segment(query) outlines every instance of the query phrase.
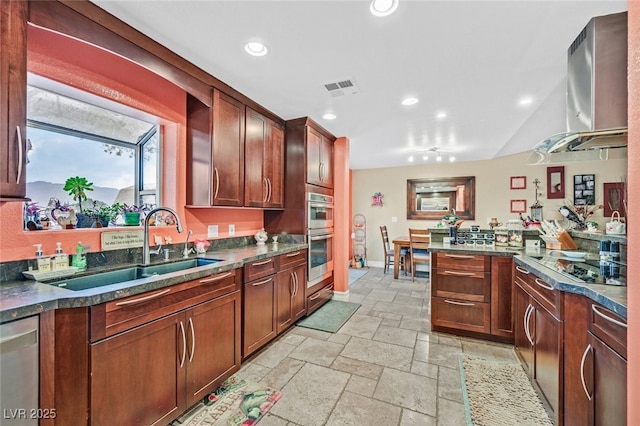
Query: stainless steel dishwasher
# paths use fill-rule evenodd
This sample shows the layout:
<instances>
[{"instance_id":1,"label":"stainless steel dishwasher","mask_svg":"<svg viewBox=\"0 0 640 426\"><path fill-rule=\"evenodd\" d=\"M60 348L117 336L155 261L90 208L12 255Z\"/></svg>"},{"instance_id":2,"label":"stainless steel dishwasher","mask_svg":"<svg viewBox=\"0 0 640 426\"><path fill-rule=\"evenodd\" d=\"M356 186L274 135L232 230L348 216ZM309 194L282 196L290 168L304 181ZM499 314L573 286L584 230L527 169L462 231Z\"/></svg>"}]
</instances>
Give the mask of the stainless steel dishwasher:
<instances>
[{"instance_id":1,"label":"stainless steel dishwasher","mask_svg":"<svg viewBox=\"0 0 640 426\"><path fill-rule=\"evenodd\" d=\"M4 426L25 425L38 425L38 420L40 416L38 407L39 399L39 316L33 316L0 325L0 425Z\"/></svg>"}]
</instances>

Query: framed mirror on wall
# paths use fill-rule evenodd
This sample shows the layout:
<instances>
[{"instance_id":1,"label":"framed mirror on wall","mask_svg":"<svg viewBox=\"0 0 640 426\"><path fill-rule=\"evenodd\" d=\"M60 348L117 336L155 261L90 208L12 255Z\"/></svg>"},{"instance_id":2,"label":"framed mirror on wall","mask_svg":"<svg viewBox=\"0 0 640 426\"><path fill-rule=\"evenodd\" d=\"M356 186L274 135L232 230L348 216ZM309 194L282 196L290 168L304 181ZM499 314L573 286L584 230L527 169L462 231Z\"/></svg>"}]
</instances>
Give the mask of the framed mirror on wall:
<instances>
[{"instance_id":1,"label":"framed mirror on wall","mask_svg":"<svg viewBox=\"0 0 640 426\"><path fill-rule=\"evenodd\" d=\"M561 199L565 198L565 187L564 166L558 166L554 167L547 167L547 199Z\"/></svg>"},{"instance_id":2,"label":"framed mirror on wall","mask_svg":"<svg viewBox=\"0 0 640 426\"><path fill-rule=\"evenodd\" d=\"M470 220L475 219L475 176L465 177L435 178L407 179L407 219L416 220L440 220L454 209L458 218Z\"/></svg>"}]
</instances>

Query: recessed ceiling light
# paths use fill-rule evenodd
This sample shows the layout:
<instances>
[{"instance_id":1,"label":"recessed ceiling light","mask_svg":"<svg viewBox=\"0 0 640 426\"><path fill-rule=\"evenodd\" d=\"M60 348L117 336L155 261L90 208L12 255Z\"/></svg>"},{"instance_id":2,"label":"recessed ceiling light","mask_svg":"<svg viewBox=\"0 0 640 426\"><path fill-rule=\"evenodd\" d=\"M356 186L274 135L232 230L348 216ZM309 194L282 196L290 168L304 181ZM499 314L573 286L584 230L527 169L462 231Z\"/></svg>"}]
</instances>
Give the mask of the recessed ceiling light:
<instances>
[{"instance_id":1,"label":"recessed ceiling light","mask_svg":"<svg viewBox=\"0 0 640 426\"><path fill-rule=\"evenodd\" d=\"M439 112L436 114L436 118L441 120L447 117L447 116L446 112Z\"/></svg>"},{"instance_id":2,"label":"recessed ceiling light","mask_svg":"<svg viewBox=\"0 0 640 426\"><path fill-rule=\"evenodd\" d=\"M382 17L387 16L393 13L397 9L399 0L372 0L370 6L370 12L375 16Z\"/></svg>"},{"instance_id":3,"label":"recessed ceiling light","mask_svg":"<svg viewBox=\"0 0 640 426\"><path fill-rule=\"evenodd\" d=\"M409 157L408 160L409 162L413 162L414 160L414 159L413 155Z\"/></svg>"},{"instance_id":4,"label":"recessed ceiling light","mask_svg":"<svg viewBox=\"0 0 640 426\"><path fill-rule=\"evenodd\" d=\"M255 42L250 42L245 45L245 51L249 54L253 56L263 56L267 54L268 53L268 49L267 48L263 43L253 41Z\"/></svg>"},{"instance_id":5,"label":"recessed ceiling light","mask_svg":"<svg viewBox=\"0 0 640 426\"><path fill-rule=\"evenodd\" d=\"M436 161L440 162L441 160L442 162L442 158L441 154L438 153L437 158L436 156Z\"/></svg>"},{"instance_id":6,"label":"recessed ceiling light","mask_svg":"<svg viewBox=\"0 0 640 426\"><path fill-rule=\"evenodd\" d=\"M525 98L521 98L518 102L518 105L522 106L526 106L532 104L533 100L531 97L523 97Z\"/></svg>"},{"instance_id":7,"label":"recessed ceiling light","mask_svg":"<svg viewBox=\"0 0 640 426\"><path fill-rule=\"evenodd\" d=\"M455 160L455 158L453 155L449 157L449 161L452 162L456 161Z\"/></svg>"},{"instance_id":8,"label":"recessed ceiling light","mask_svg":"<svg viewBox=\"0 0 640 426\"><path fill-rule=\"evenodd\" d=\"M402 105L408 106L411 105L418 103L418 99L414 97L407 97L409 98L405 98L402 102Z\"/></svg>"},{"instance_id":9,"label":"recessed ceiling light","mask_svg":"<svg viewBox=\"0 0 640 426\"><path fill-rule=\"evenodd\" d=\"M332 113L325 113L322 117L327 120L334 120L336 117L336 115Z\"/></svg>"}]
</instances>

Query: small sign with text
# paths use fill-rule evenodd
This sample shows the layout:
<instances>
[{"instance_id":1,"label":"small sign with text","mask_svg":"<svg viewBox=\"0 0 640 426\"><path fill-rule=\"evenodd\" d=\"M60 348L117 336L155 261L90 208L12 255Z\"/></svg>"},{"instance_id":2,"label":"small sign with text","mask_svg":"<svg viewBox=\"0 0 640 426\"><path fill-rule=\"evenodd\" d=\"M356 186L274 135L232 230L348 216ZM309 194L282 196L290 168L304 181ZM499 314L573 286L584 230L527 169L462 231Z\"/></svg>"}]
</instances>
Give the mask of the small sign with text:
<instances>
[{"instance_id":1,"label":"small sign with text","mask_svg":"<svg viewBox=\"0 0 640 426\"><path fill-rule=\"evenodd\" d=\"M144 240L143 230L130 230L126 231L101 232L101 246L103 251L132 248L142 247Z\"/></svg>"}]
</instances>

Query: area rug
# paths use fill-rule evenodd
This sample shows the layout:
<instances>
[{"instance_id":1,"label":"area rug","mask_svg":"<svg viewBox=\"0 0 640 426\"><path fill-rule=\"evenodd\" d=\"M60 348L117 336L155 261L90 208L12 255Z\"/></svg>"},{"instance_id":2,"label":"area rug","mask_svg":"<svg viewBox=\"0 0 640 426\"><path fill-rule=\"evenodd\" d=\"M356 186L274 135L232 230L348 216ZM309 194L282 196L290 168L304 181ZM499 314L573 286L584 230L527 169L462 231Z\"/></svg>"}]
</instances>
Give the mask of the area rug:
<instances>
[{"instance_id":1,"label":"area rug","mask_svg":"<svg viewBox=\"0 0 640 426\"><path fill-rule=\"evenodd\" d=\"M517 361L500 360L479 355L459 354L459 365L466 413L467 425L486 426L506 426L517 425L543 426L552 424L538 396L523 369Z\"/></svg>"},{"instance_id":2,"label":"area rug","mask_svg":"<svg viewBox=\"0 0 640 426\"><path fill-rule=\"evenodd\" d=\"M330 300L324 305L308 317L301 320L297 323L297 326L335 333L339 330L356 311L361 305L357 303L340 301L334 300Z\"/></svg>"},{"instance_id":3,"label":"area rug","mask_svg":"<svg viewBox=\"0 0 640 426\"><path fill-rule=\"evenodd\" d=\"M272 407L283 396L280 392L259 384L232 376L187 414L170 425L175 426L202 426L206 425L225 426L248 426L255 425Z\"/></svg>"},{"instance_id":4,"label":"area rug","mask_svg":"<svg viewBox=\"0 0 640 426\"><path fill-rule=\"evenodd\" d=\"M353 284L356 281L366 274L369 271L365 269L357 269L349 268L349 285Z\"/></svg>"}]
</instances>

